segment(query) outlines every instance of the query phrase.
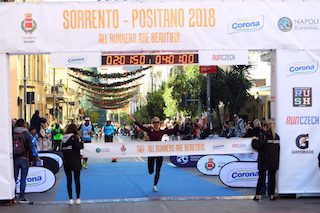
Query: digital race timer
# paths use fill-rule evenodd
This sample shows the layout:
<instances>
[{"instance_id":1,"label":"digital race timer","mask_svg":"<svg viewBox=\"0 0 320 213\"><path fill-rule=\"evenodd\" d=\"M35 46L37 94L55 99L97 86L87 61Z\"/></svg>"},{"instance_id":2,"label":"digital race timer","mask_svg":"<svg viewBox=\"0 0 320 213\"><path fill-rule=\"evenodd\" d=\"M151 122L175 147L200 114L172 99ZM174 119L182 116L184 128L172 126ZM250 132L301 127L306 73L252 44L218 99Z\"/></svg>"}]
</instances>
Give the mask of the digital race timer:
<instances>
[{"instance_id":1,"label":"digital race timer","mask_svg":"<svg viewBox=\"0 0 320 213\"><path fill-rule=\"evenodd\" d=\"M185 64L198 64L198 54L192 53L175 53L173 54L160 54L148 55L144 54L126 55L103 55L102 58L102 65L108 66L117 65L164 65Z\"/></svg>"}]
</instances>

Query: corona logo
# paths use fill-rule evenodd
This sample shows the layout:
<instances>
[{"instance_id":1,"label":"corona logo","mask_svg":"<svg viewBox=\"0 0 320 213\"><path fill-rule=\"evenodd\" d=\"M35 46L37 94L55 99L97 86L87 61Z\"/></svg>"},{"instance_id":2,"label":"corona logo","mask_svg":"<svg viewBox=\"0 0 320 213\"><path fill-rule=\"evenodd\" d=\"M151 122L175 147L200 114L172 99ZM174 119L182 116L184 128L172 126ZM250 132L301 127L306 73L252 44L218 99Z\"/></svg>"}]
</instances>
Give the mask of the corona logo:
<instances>
[{"instance_id":1,"label":"corona logo","mask_svg":"<svg viewBox=\"0 0 320 213\"><path fill-rule=\"evenodd\" d=\"M25 14L25 18L21 23L21 27L23 31L27 34L28 33L32 34L33 31L37 28L37 24L36 23L33 19L32 17L32 13L27 13Z\"/></svg>"}]
</instances>

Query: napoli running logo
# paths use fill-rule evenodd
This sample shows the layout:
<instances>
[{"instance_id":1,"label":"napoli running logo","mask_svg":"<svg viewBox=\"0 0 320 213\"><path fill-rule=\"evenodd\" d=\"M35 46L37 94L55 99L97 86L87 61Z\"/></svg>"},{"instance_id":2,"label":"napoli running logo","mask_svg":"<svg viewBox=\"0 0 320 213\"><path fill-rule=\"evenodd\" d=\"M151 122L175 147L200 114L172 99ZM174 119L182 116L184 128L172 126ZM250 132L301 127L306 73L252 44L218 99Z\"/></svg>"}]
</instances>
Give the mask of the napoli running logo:
<instances>
[{"instance_id":1,"label":"napoli running logo","mask_svg":"<svg viewBox=\"0 0 320 213\"><path fill-rule=\"evenodd\" d=\"M303 134L299 135L296 139L296 146L301 149L305 149L309 148L309 134Z\"/></svg>"},{"instance_id":2,"label":"napoli running logo","mask_svg":"<svg viewBox=\"0 0 320 213\"><path fill-rule=\"evenodd\" d=\"M180 164L187 164L189 161L189 156L187 155L181 155L176 157L176 161Z\"/></svg>"},{"instance_id":3,"label":"napoli running logo","mask_svg":"<svg viewBox=\"0 0 320 213\"><path fill-rule=\"evenodd\" d=\"M285 32L289 32L292 28L293 24L292 26L292 22L290 18L286 17L283 17L279 19L278 23L278 27L281 31Z\"/></svg>"},{"instance_id":4,"label":"napoli running logo","mask_svg":"<svg viewBox=\"0 0 320 213\"><path fill-rule=\"evenodd\" d=\"M34 19L33 21L32 14L33 13L27 13L25 14L25 18L21 23L21 28L27 35L28 33L32 34L32 32L37 28L37 24Z\"/></svg>"}]
</instances>

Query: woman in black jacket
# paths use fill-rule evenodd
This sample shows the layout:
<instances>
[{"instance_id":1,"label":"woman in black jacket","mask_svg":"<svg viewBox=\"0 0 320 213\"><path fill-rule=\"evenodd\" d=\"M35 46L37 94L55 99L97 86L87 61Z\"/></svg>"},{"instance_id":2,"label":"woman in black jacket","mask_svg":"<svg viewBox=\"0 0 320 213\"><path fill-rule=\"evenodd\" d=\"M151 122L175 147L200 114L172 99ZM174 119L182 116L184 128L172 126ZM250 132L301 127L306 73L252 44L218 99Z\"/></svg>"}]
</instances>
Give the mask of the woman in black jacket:
<instances>
[{"instance_id":1,"label":"woman in black jacket","mask_svg":"<svg viewBox=\"0 0 320 213\"><path fill-rule=\"evenodd\" d=\"M258 151L258 164L259 176L256 189L256 194L253 200L260 200L260 197L262 190L264 184L266 179L266 173L268 170L268 193L270 200L275 200L275 188L276 184L275 179L276 172L279 168L279 163L280 147L279 143L280 139L278 135L275 133L275 129L273 124L269 121L265 121L263 124L261 133L258 138L253 136L252 144L253 148Z\"/></svg>"},{"instance_id":2,"label":"woman in black jacket","mask_svg":"<svg viewBox=\"0 0 320 213\"><path fill-rule=\"evenodd\" d=\"M79 139L78 135L77 126L74 124L70 124L67 128L65 135L63 136L62 143L62 148L64 168L67 180L67 187L69 199L69 204L73 205L72 190L72 172L74 173L74 177L76 189L76 193L77 199L75 203L79 205L81 203L80 196L80 172L82 168L81 161L80 149L83 149L83 144Z\"/></svg>"}]
</instances>

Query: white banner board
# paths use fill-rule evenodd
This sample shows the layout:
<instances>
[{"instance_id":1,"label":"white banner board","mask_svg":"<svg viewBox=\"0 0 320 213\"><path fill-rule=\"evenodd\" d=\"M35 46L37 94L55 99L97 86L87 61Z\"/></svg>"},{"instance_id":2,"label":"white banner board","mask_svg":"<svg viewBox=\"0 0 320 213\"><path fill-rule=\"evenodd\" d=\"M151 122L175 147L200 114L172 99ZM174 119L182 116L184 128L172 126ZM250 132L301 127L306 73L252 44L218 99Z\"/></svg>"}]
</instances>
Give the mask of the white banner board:
<instances>
[{"instance_id":1,"label":"white banner board","mask_svg":"<svg viewBox=\"0 0 320 213\"><path fill-rule=\"evenodd\" d=\"M168 141L161 141L157 142L153 141L141 142L134 142L130 141L121 143L120 142L106 143L88 143L84 144L84 152L85 156L98 158L115 157L113 156L122 157L134 157L161 156L184 155L212 154L219 154L242 153L251 153L255 151L251 147L251 138L232 138L228 139L224 138L217 138L215 139L196 140Z\"/></svg>"},{"instance_id":2,"label":"white banner board","mask_svg":"<svg viewBox=\"0 0 320 213\"><path fill-rule=\"evenodd\" d=\"M110 52L133 51L174 51L203 50L266 49L288 48L295 49L319 49L320 25L319 20L320 2L295 0L289 1L244 1L240 0L228 1L173 1L124 1L44 3L0 3L0 25L11 27L0 34L0 52L11 53L89 52L93 51Z\"/></svg>"},{"instance_id":3,"label":"white banner board","mask_svg":"<svg viewBox=\"0 0 320 213\"><path fill-rule=\"evenodd\" d=\"M247 65L248 63L248 50L214 50L216 51L210 50L203 50L199 51L199 65L206 65L204 66L213 65Z\"/></svg>"},{"instance_id":4,"label":"white banner board","mask_svg":"<svg viewBox=\"0 0 320 213\"><path fill-rule=\"evenodd\" d=\"M219 175L220 170L225 164L236 161L240 161L237 158L231 155L206 155L208 156L204 156L198 160L197 164L197 168L200 173L207 175Z\"/></svg>"},{"instance_id":5,"label":"white banner board","mask_svg":"<svg viewBox=\"0 0 320 213\"><path fill-rule=\"evenodd\" d=\"M60 68L69 67L73 68L94 67L100 67L101 65L101 52L80 52L76 53L52 53L51 56L51 63L53 68Z\"/></svg>"},{"instance_id":6,"label":"white banner board","mask_svg":"<svg viewBox=\"0 0 320 213\"><path fill-rule=\"evenodd\" d=\"M319 67L320 51L305 51L277 50L276 54L277 58L276 69L274 73L276 81L274 83L276 89L274 96L275 107L277 114L275 115L276 121L276 127L280 137L280 159L279 180L278 185L279 193L320 193L320 172L318 164L318 154L320 150L319 131L320 133L320 104L319 100L320 92L319 82L320 76Z\"/></svg>"},{"instance_id":7,"label":"white banner board","mask_svg":"<svg viewBox=\"0 0 320 213\"><path fill-rule=\"evenodd\" d=\"M61 168L63 164L63 160L61 156L57 154L53 153L46 152L42 153L41 152L37 155L41 158L42 157L48 157L54 159L56 162L57 160L57 162L59 166L59 168Z\"/></svg>"},{"instance_id":8,"label":"white banner board","mask_svg":"<svg viewBox=\"0 0 320 213\"><path fill-rule=\"evenodd\" d=\"M56 179L55 175L49 170L43 167L30 167L28 173L26 180L26 188L25 193L44 192L49 190L55 185ZM17 186L16 184L18 194L20 191L20 176L17 181Z\"/></svg>"},{"instance_id":9,"label":"white banner board","mask_svg":"<svg viewBox=\"0 0 320 213\"><path fill-rule=\"evenodd\" d=\"M259 175L258 176L257 162L232 162L223 166L220 171L219 176L221 182L227 186L232 187L256 187Z\"/></svg>"}]
</instances>

